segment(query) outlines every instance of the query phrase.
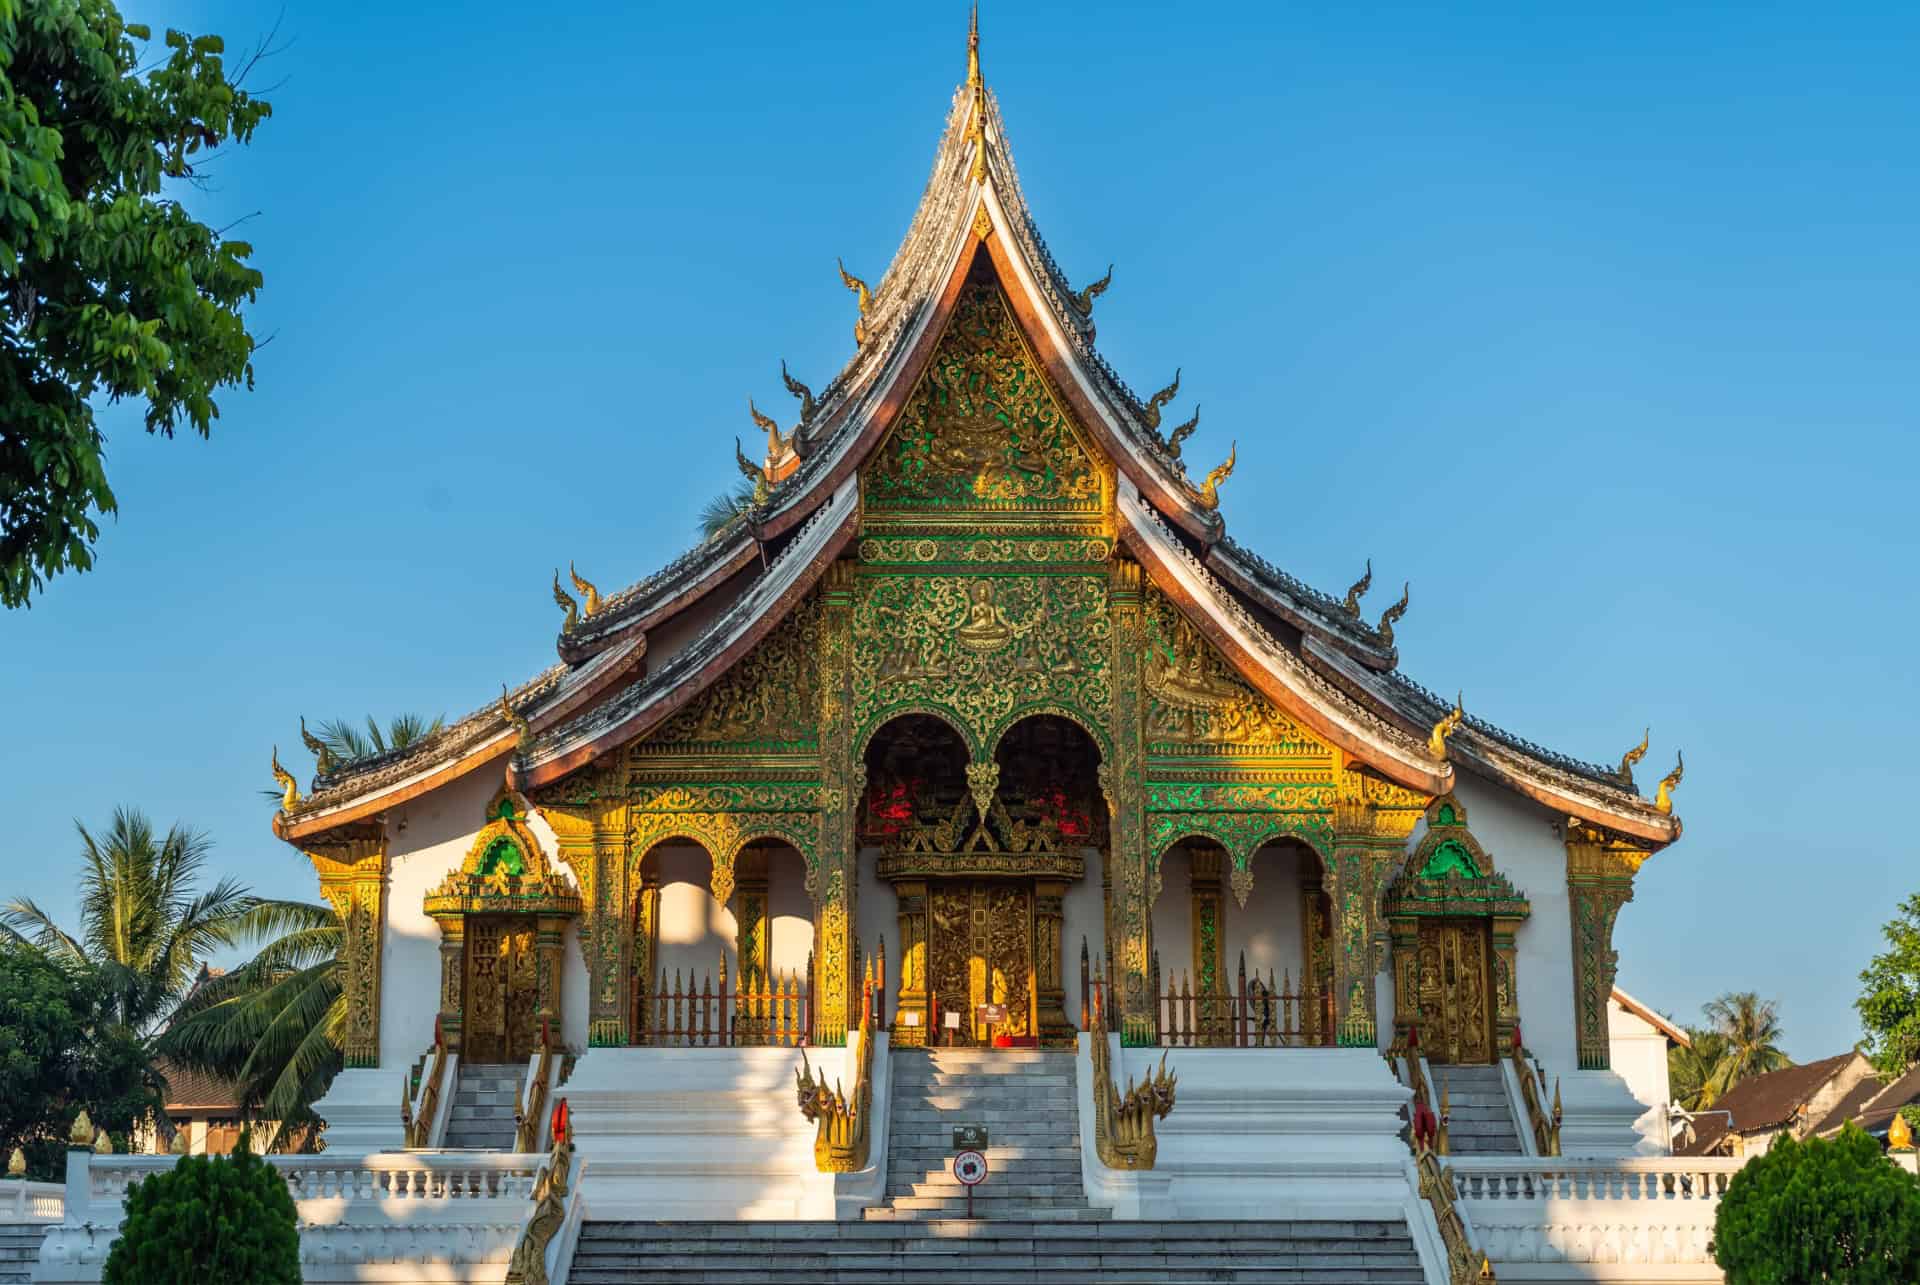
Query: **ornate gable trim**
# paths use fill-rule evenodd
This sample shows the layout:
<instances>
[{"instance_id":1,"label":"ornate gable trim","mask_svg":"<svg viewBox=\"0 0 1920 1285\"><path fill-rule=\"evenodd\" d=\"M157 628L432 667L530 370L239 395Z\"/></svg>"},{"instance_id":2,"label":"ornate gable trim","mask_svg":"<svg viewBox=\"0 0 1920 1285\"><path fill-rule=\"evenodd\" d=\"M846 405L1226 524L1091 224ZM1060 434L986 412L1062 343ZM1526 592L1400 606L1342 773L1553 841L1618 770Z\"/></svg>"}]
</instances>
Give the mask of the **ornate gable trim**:
<instances>
[{"instance_id":1,"label":"ornate gable trim","mask_svg":"<svg viewBox=\"0 0 1920 1285\"><path fill-rule=\"evenodd\" d=\"M526 820L529 810L525 800L512 791L501 790L485 810L486 824L477 832L460 868L425 896L423 909L435 918L475 913L527 913L571 916L581 914L582 900L568 879L553 868Z\"/></svg>"},{"instance_id":2,"label":"ornate gable trim","mask_svg":"<svg viewBox=\"0 0 1920 1285\"><path fill-rule=\"evenodd\" d=\"M1433 799L1426 811L1427 832L1387 891L1383 911L1388 919L1430 916L1475 916L1517 921L1531 916L1530 903L1494 865L1493 859L1468 828L1466 809L1450 792Z\"/></svg>"}]
</instances>

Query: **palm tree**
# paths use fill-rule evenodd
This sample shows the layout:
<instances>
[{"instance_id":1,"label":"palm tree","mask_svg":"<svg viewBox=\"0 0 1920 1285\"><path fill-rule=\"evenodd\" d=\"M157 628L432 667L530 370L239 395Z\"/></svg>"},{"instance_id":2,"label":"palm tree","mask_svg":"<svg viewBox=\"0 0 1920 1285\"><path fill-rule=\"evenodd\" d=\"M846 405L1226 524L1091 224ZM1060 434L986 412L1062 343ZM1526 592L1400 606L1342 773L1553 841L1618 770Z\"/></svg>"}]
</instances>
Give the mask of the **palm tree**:
<instances>
[{"instance_id":1,"label":"palm tree","mask_svg":"<svg viewBox=\"0 0 1920 1285\"><path fill-rule=\"evenodd\" d=\"M752 483L743 479L733 489L721 493L708 500L699 511L698 521L703 538L710 539L752 507L755 490Z\"/></svg>"},{"instance_id":2,"label":"palm tree","mask_svg":"<svg viewBox=\"0 0 1920 1285\"><path fill-rule=\"evenodd\" d=\"M1791 1066L1791 1058L1777 1046L1783 1035L1775 1001L1762 1001L1755 992L1725 993L1706 1005L1703 1010L1716 1032L1725 1042L1725 1049L1716 1070L1717 1096L1745 1077Z\"/></svg>"},{"instance_id":3,"label":"palm tree","mask_svg":"<svg viewBox=\"0 0 1920 1285\"><path fill-rule=\"evenodd\" d=\"M117 807L104 835L98 838L76 820L82 844L83 868L80 883L80 932L70 935L31 899L19 898L0 909L0 935L35 946L57 959L93 970L104 988L112 1020L138 1036L156 1029L191 986L208 954L235 941L247 917L264 904L233 879L222 879L202 893L195 886L211 846L207 836L176 824L160 837L140 810Z\"/></svg>"},{"instance_id":4,"label":"palm tree","mask_svg":"<svg viewBox=\"0 0 1920 1285\"><path fill-rule=\"evenodd\" d=\"M273 902L259 905L242 927L247 938L264 943L253 959L232 972L206 981L181 1005L158 1047L173 1064L219 1075L237 1084L243 1102L279 1125L277 1143L317 1123L311 1108L343 1065L346 1006L341 956L346 925L328 904Z\"/></svg>"},{"instance_id":5,"label":"palm tree","mask_svg":"<svg viewBox=\"0 0 1920 1285\"><path fill-rule=\"evenodd\" d=\"M345 718L321 722L317 738L335 762L347 763L406 747L442 730L445 725L444 714L429 720L418 714L408 713L393 717L384 729L372 715L366 716L365 733Z\"/></svg>"},{"instance_id":6,"label":"palm tree","mask_svg":"<svg viewBox=\"0 0 1920 1285\"><path fill-rule=\"evenodd\" d=\"M1674 1104L1687 1111L1696 1112L1713 1107L1721 1092L1721 1063L1725 1060L1727 1044L1724 1037L1712 1029L1690 1028L1691 1046L1675 1046L1669 1050L1670 1091Z\"/></svg>"}]
</instances>

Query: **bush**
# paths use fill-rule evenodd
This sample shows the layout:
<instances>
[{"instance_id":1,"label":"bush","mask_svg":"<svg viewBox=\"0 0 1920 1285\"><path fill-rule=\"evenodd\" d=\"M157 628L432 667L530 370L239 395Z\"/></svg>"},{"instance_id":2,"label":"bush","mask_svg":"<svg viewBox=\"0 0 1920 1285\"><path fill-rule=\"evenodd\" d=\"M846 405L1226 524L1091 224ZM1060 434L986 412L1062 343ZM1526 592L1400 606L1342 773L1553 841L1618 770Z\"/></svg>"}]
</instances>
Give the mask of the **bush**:
<instances>
[{"instance_id":1,"label":"bush","mask_svg":"<svg viewBox=\"0 0 1920 1285\"><path fill-rule=\"evenodd\" d=\"M1849 1123L1834 1140L1777 1138L1771 1148L1735 1175L1717 1212L1712 1251L1728 1285L1800 1285L1811 1282L1847 1282L1851 1285L1906 1285L1920 1279L1920 1182L1885 1158L1874 1139Z\"/></svg>"},{"instance_id":2,"label":"bush","mask_svg":"<svg viewBox=\"0 0 1920 1285\"><path fill-rule=\"evenodd\" d=\"M252 1152L245 1134L232 1158L184 1157L170 1170L151 1175L130 1187L126 1201L126 1220L107 1258L102 1285L203 1285L207 1282L245 1282L249 1285L301 1285L296 1211L283 1176Z\"/></svg>"}]
</instances>

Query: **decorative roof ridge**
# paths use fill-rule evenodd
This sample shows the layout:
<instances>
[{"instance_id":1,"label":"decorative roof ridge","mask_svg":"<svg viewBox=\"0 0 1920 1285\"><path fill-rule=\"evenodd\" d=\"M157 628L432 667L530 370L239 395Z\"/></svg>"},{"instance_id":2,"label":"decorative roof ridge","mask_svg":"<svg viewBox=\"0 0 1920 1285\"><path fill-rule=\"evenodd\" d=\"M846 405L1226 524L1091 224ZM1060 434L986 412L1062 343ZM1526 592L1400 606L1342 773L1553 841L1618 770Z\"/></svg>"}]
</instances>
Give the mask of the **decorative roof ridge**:
<instances>
[{"instance_id":1,"label":"decorative roof ridge","mask_svg":"<svg viewBox=\"0 0 1920 1285\"><path fill-rule=\"evenodd\" d=\"M1485 739L1513 752L1588 780L1623 796L1638 800L1643 798L1637 786L1622 786L1617 769L1577 759L1514 734L1469 711L1464 717L1464 726ZM1454 704L1398 670L1382 675L1384 680L1425 705L1420 716L1437 718L1453 708Z\"/></svg>"},{"instance_id":2,"label":"decorative roof ridge","mask_svg":"<svg viewBox=\"0 0 1920 1285\"><path fill-rule=\"evenodd\" d=\"M600 643L610 640L629 621L641 615L669 591L684 585L717 564L723 565L751 546L744 515L737 515L724 526L649 575L605 597L599 610L591 616L583 616L572 631L561 633L562 652L589 653ZM577 662L584 656L568 655L567 659Z\"/></svg>"},{"instance_id":3,"label":"decorative roof ridge","mask_svg":"<svg viewBox=\"0 0 1920 1285\"><path fill-rule=\"evenodd\" d=\"M1339 711L1340 715L1417 761L1425 759L1425 742L1406 728L1384 717L1352 695L1278 639L1211 572L1184 541L1180 540L1163 516L1140 496L1133 497L1141 519L1155 527L1159 536L1200 584L1209 590L1236 624L1296 681L1309 690L1315 699Z\"/></svg>"},{"instance_id":4,"label":"decorative roof ridge","mask_svg":"<svg viewBox=\"0 0 1920 1285\"><path fill-rule=\"evenodd\" d=\"M1224 535L1210 550L1210 555L1232 559L1249 571L1260 588L1285 596L1322 629L1360 646L1386 662L1384 668L1392 668L1398 652L1377 630L1363 619L1348 614L1342 601L1310 585L1230 536Z\"/></svg>"},{"instance_id":5,"label":"decorative roof ridge","mask_svg":"<svg viewBox=\"0 0 1920 1285\"><path fill-rule=\"evenodd\" d=\"M849 481L805 520L788 543L697 635L638 680L559 724L536 735L533 743L516 754L515 774L524 779L525 768L537 769L568 752L566 746L587 743L619 725L711 662L739 632L742 622L749 622L776 605L768 597L770 590L797 578L796 565L817 556L831 535L824 528L841 523L857 511L857 482Z\"/></svg>"}]
</instances>

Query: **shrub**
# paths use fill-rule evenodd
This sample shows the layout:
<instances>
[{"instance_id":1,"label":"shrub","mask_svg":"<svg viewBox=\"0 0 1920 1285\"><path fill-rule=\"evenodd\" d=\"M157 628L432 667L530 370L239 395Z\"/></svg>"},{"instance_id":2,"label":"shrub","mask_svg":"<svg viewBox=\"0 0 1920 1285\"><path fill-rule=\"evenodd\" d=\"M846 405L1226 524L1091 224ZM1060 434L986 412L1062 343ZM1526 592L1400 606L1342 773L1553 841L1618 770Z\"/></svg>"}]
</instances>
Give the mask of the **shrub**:
<instances>
[{"instance_id":1,"label":"shrub","mask_svg":"<svg viewBox=\"0 0 1920 1285\"><path fill-rule=\"evenodd\" d=\"M296 1210L282 1175L251 1152L245 1133L232 1158L185 1157L171 1169L153 1174L130 1187L126 1201L126 1220L107 1258L102 1285L203 1285L207 1282L245 1282L249 1285L301 1285Z\"/></svg>"},{"instance_id":2,"label":"shrub","mask_svg":"<svg viewBox=\"0 0 1920 1285\"><path fill-rule=\"evenodd\" d=\"M1834 1140L1777 1138L1768 1152L1748 1163L1732 1180L1716 1215L1713 1251L1729 1285L1801 1285L1812 1282L1847 1282L1851 1285L1906 1285L1920 1278L1920 1181L1887 1160L1875 1140L1849 1123Z\"/></svg>"}]
</instances>

